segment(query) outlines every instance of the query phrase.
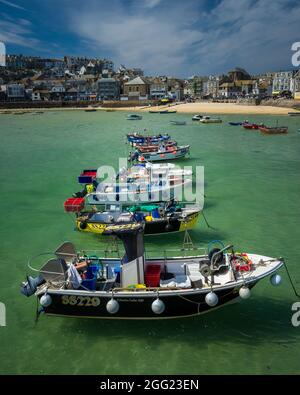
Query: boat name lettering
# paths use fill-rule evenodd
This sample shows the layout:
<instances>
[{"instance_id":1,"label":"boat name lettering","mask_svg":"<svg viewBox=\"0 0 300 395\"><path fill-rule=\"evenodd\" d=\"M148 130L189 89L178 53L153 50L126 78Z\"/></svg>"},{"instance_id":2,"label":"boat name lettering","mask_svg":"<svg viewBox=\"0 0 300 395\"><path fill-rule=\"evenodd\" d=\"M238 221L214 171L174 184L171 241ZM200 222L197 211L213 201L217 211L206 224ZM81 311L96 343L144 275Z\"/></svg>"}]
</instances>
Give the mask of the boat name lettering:
<instances>
[{"instance_id":1,"label":"boat name lettering","mask_svg":"<svg viewBox=\"0 0 300 395\"><path fill-rule=\"evenodd\" d=\"M63 295L61 299L63 305L79 306L84 307L96 307L100 305L100 298L96 297L83 296L69 295Z\"/></svg>"},{"instance_id":2,"label":"boat name lettering","mask_svg":"<svg viewBox=\"0 0 300 395\"><path fill-rule=\"evenodd\" d=\"M300 302L295 302L292 306L292 311L296 312L294 313L293 313L292 317L291 322L294 327L300 327Z\"/></svg>"}]
</instances>

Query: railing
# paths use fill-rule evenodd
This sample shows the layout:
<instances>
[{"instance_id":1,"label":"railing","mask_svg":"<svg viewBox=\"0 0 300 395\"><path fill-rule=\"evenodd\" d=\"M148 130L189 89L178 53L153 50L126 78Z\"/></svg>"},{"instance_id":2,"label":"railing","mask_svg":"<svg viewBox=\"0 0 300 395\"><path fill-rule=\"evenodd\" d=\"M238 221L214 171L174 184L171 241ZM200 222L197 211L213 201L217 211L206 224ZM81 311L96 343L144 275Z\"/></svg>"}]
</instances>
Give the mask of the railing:
<instances>
[{"instance_id":1,"label":"railing","mask_svg":"<svg viewBox=\"0 0 300 395\"><path fill-rule=\"evenodd\" d=\"M150 259L164 260L176 258L192 258L199 255L206 255L206 249L203 247L199 247L195 247L187 248L167 249L161 250L159 257L157 254L157 250L151 249L144 251L145 260ZM123 254L118 251L112 249L104 248L106 249L86 250L78 251L77 254L78 257L82 257L85 255L92 258L94 255L96 259L121 259ZM55 256L55 252L44 252L36 255L29 259L27 266L33 271L38 272L41 270L34 267L33 262L35 260L39 257L50 255ZM108 260L107 264L111 263ZM71 253L70 256L74 256Z\"/></svg>"}]
</instances>

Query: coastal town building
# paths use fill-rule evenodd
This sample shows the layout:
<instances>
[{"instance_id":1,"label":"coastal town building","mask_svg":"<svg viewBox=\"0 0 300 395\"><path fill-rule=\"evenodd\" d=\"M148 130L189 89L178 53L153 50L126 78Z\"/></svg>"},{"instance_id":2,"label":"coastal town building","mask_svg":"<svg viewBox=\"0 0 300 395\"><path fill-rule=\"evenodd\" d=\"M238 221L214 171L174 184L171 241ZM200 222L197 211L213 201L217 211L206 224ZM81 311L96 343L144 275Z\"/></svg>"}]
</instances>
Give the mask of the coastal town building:
<instances>
[{"instance_id":1,"label":"coastal town building","mask_svg":"<svg viewBox=\"0 0 300 395\"><path fill-rule=\"evenodd\" d=\"M23 84L8 84L6 87L6 91L7 99L10 101L14 101L23 100L25 97L25 88Z\"/></svg>"},{"instance_id":2,"label":"coastal town building","mask_svg":"<svg viewBox=\"0 0 300 395\"><path fill-rule=\"evenodd\" d=\"M101 78L98 82L98 98L101 100L115 100L119 99L120 95L120 86L119 81L113 78Z\"/></svg>"},{"instance_id":3,"label":"coastal town building","mask_svg":"<svg viewBox=\"0 0 300 395\"><path fill-rule=\"evenodd\" d=\"M273 79L272 95L279 95L284 92L291 92L292 90L292 85L293 71L281 71L275 73Z\"/></svg>"},{"instance_id":4,"label":"coastal town building","mask_svg":"<svg viewBox=\"0 0 300 395\"><path fill-rule=\"evenodd\" d=\"M295 100L300 100L300 70L298 70L294 76L293 83L293 96Z\"/></svg>"},{"instance_id":5,"label":"coastal town building","mask_svg":"<svg viewBox=\"0 0 300 395\"><path fill-rule=\"evenodd\" d=\"M204 95L205 83L207 79L207 78L204 77L194 76L188 80L189 82L189 91L191 92L191 96L196 99L202 98Z\"/></svg>"},{"instance_id":6,"label":"coastal town building","mask_svg":"<svg viewBox=\"0 0 300 395\"><path fill-rule=\"evenodd\" d=\"M41 101L41 96L39 91L33 91L31 94L31 100L34 101Z\"/></svg>"},{"instance_id":7,"label":"coastal town building","mask_svg":"<svg viewBox=\"0 0 300 395\"><path fill-rule=\"evenodd\" d=\"M203 87L203 94L204 96L208 96L214 98L218 97L219 92L220 78L219 76L210 75L207 80L207 81L204 82Z\"/></svg>"},{"instance_id":8,"label":"coastal town building","mask_svg":"<svg viewBox=\"0 0 300 395\"><path fill-rule=\"evenodd\" d=\"M124 93L122 97L122 100L144 100L148 99L148 98L150 87L149 83L144 79L139 76L129 81L124 84Z\"/></svg>"},{"instance_id":9,"label":"coastal town building","mask_svg":"<svg viewBox=\"0 0 300 395\"><path fill-rule=\"evenodd\" d=\"M154 99L160 100L158 99L166 98L168 93L168 89L167 84L159 79L153 79L153 80L150 85L150 98L156 100Z\"/></svg>"},{"instance_id":10,"label":"coastal town building","mask_svg":"<svg viewBox=\"0 0 300 395\"><path fill-rule=\"evenodd\" d=\"M222 76L222 81L219 86L219 96L226 98L233 98L250 95L252 94L254 83L255 85L255 80L251 78L250 74L245 70L238 67L228 72L227 76Z\"/></svg>"}]
</instances>

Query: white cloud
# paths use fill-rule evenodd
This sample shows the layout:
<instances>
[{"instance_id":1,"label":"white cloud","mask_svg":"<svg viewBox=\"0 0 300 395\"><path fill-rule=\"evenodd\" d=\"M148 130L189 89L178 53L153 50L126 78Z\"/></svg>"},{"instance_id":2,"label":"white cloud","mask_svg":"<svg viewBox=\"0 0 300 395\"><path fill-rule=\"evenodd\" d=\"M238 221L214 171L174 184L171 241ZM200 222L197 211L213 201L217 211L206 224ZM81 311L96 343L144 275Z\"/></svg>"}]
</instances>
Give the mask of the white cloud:
<instances>
[{"instance_id":1,"label":"white cloud","mask_svg":"<svg viewBox=\"0 0 300 395\"><path fill-rule=\"evenodd\" d=\"M144 0L144 2L145 6L151 8L155 7L161 3L161 0Z\"/></svg>"},{"instance_id":2,"label":"white cloud","mask_svg":"<svg viewBox=\"0 0 300 395\"><path fill-rule=\"evenodd\" d=\"M139 66L145 68L149 72L170 74L181 73L188 58L188 49L202 37L202 32L190 27L190 22L193 18L193 10L188 7L178 5L169 10L168 14L162 13L157 9L146 10L145 7L135 9L134 14L123 8L121 2L115 1L110 8L84 7L69 12L71 30L82 38L90 40L90 47L98 48L105 54L109 51L111 52L115 63L123 63L129 66Z\"/></svg>"},{"instance_id":3,"label":"white cloud","mask_svg":"<svg viewBox=\"0 0 300 395\"><path fill-rule=\"evenodd\" d=\"M25 10L25 8L21 6L19 6L19 5L6 0L0 0L0 3L2 3L11 7L16 8L21 10Z\"/></svg>"},{"instance_id":4,"label":"white cloud","mask_svg":"<svg viewBox=\"0 0 300 395\"><path fill-rule=\"evenodd\" d=\"M32 32L29 27L31 25L30 21L23 19L17 19L13 21L11 20L0 20L0 40L6 44L13 44L21 46L26 47L34 48L41 47L41 42L37 39L32 36Z\"/></svg>"}]
</instances>

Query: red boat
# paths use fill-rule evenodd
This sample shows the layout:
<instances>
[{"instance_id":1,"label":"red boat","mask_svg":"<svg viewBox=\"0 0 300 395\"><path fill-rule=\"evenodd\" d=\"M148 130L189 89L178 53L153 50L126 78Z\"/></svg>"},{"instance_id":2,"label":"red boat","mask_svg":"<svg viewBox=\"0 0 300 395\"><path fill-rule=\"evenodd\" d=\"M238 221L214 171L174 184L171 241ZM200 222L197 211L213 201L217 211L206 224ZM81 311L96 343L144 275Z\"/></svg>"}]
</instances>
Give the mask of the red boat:
<instances>
[{"instance_id":1,"label":"red boat","mask_svg":"<svg viewBox=\"0 0 300 395\"><path fill-rule=\"evenodd\" d=\"M258 129L259 127L259 125L258 124L248 123L244 123L243 126L245 129Z\"/></svg>"},{"instance_id":2,"label":"red boat","mask_svg":"<svg viewBox=\"0 0 300 395\"><path fill-rule=\"evenodd\" d=\"M274 127L260 126L259 129L263 134L284 134L288 133L288 127L282 126L284 127Z\"/></svg>"},{"instance_id":3,"label":"red boat","mask_svg":"<svg viewBox=\"0 0 300 395\"><path fill-rule=\"evenodd\" d=\"M136 148L139 152L143 153L150 152L155 152L159 150L160 146L158 145L140 145L136 146ZM177 145L177 142L173 142L175 141L164 144L164 148L167 150L165 151L172 150L172 152Z\"/></svg>"}]
</instances>

